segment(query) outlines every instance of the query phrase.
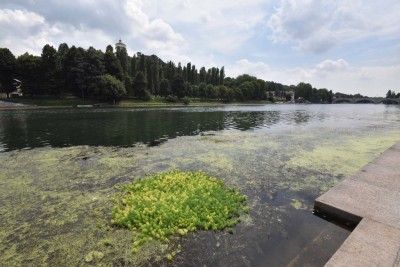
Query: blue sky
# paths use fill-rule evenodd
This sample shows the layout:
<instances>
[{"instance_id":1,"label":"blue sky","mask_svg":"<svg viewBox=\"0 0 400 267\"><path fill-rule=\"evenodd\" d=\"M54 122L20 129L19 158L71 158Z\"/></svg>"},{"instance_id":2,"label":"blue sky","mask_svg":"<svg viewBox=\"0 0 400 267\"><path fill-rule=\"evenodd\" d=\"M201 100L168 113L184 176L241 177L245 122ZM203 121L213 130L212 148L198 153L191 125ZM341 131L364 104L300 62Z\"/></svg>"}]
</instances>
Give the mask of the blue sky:
<instances>
[{"instance_id":1,"label":"blue sky","mask_svg":"<svg viewBox=\"0 0 400 267\"><path fill-rule=\"evenodd\" d=\"M364 1L354 0L319 1L315 0L241 0L234 1L196 0L95 0L44 1L34 0L1 0L0 5L0 47L7 47L17 56L25 52L39 55L44 44L52 44L56 49L61 42L86 48L91 46L104 51L107 44L115 44L120 37L127 46L129 55L139 52L158 55L165 61L170 60L184 64L191 62L198 67L225 66L227 76L235 77L240 74L247 73L269 81L274 81L289 85L307 81L317 88L326 88L334 91L354 94L359 93L370 96L384 96L389 89L400 93L400 0Z\"/></svg>"}]
</instances>

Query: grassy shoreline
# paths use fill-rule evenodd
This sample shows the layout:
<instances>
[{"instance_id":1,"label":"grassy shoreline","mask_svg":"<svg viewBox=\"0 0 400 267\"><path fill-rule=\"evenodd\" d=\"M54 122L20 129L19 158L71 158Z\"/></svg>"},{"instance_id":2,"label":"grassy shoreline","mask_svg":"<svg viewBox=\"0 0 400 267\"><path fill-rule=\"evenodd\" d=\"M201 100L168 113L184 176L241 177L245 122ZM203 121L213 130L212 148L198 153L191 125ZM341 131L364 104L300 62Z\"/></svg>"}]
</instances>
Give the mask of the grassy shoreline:
<instances>
[{"instance_id":1,"label":"grassy shoreline","mask_svg":"<svg viewBox=\"0 0 400 267\"><path fill-rule=\"evenodd\" d=\"M41 108L61 108L76 107L80 105L89 105L105 107L128 108L143 108L150 107L148 108L161 107L184 107L188 106L197 107L210 107L232 105L257 105L274 104L269 101L230 102L228 103L222 101L212 100L206 101L196 98L191 98L189 104L185 105L183 101L175 102L167 102L164 98L158 97L150 101L146 101L135 99L124 99L116 103L92 100L87 100L83 101L82 99L74 98L12 98L10 99L0 98L0 101L16 104L22 104L20 105L10 105L0 106L0 109Z\"/></svg>"}]
</instances>

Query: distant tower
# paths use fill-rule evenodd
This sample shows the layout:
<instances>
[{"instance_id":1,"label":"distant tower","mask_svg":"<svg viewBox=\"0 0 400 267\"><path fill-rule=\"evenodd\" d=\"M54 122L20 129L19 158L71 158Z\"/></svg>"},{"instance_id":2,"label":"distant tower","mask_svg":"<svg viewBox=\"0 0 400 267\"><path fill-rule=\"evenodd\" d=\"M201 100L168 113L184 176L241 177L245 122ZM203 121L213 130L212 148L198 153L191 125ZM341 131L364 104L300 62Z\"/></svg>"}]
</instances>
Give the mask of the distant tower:
<instances>
[{"instance_id":1,"label":"distant tower","mask_svg":"<svg viewBox=\"0 0 400 267\"><path fill-rule=\"evenodd\" d=\"M126 45L123 43L122 42L120 38L119 41L119 42L115 44L115 48L116 52L119 48L125 48L126 50Z\"/></svg>"}]
</instances>

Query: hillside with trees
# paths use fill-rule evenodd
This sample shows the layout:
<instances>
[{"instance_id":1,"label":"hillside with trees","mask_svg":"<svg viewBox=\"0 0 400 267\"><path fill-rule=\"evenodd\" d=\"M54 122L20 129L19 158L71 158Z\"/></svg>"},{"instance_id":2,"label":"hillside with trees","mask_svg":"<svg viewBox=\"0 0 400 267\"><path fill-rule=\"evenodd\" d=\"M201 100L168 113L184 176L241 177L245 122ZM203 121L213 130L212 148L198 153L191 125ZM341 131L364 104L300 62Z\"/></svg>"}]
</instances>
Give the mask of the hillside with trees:
<instances>
[{"instance_id":1,"label":"hillside with trees","mask_svg":"<svg viewBox=\"0 0 400 267\"><path fill-rule=\"evenodd\" d=\"M306 83L301 83L289 86L271 81L265 81L256 77L244 74L234 78L226 77L224 67L200 68L190 62L183 66L170 61L165 62L155 55L146 55L139 53L129 57L126 49L119 47L115 50L111 45L106 46L105 52L91 47L87 49L68 45L64 42L56 49L48 44L43 47L41 55L37 56L26 53L17 57L15 57L8 48L0 48L0 92L8 94L15 90L14 79L20 81L23 95L32 97L43 96L58 97L73 96L84 99L93 99L105 101L117 101L123 98L135 98L145 100L151 100L153 96L162 96L168 101L177 101L185 97L227 102L236 101L253 101L268 100L273 102L277 100L286 101L291 99L291 91L295 92L296 99L301 102L322 103L332 103L333 92L326 89L317 89Z\"/></svg>"}]
</instances>

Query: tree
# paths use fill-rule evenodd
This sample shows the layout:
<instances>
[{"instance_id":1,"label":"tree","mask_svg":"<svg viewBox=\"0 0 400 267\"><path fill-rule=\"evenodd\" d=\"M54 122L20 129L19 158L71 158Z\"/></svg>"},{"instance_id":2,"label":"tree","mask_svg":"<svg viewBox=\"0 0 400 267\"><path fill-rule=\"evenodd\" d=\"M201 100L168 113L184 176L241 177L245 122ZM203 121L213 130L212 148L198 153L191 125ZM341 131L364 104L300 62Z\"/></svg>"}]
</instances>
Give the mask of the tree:
<instances>
[{"instance_id":1,"label":"tree","mask_svg":"<svg viewBox=\"0 0 400 267\"><path fill-rule=\"evenodd\" d=\"M207 72L205 68L206 67L202 67L200 70L199 77L199 83L206 83L207 81Z\"/></svg>"},{"instance_id":2,"label":"tree","mask_svg":"<svg viewBox=\"0 0 400 267\"><path fill-rule=\"evenodd\" d=\"M257 80L257 78L253 76L246 74L242 74L244 75L240 75L235 79L236 81L236 85L239 86L243 83L246 82L256 82Z\"/></svg>"},{"instance_id":3,"label":"tree","mask_svg":"<svg viewBox=\"0 0 400 267\"><path fill-rule=\"evenodd\" d=\"M109 51L105 53L104 57L104 61L106 72L106 73L111 75L115 77L121 81L123 81L124 75L124 73L121 65L119 61L114 54L110 51Z\"/></svg>"},{"instance_id":4,"label":"tree","mask_svg":"<svg viewBox=\"0 0 400 267\"><path fill-rule=\"evenodd\" d=\"M126 48L122 47L117 47L116 52L116 57L119 61L121 66L124 73L126 73L128 72L130 68L129 63L130 65L129 58Z\"/></svg>"},{"instance_id":5,"label":"tree","mask_svg":"<svg viewBox=\"0 0 400 267\"><path fill-rule=\"evenodd\" d=\"M219 98L225 102L229 102L233 100L234 96L234 94L233 89L227 87L223 85L219 85L218 88Z\"/></svg>"},{"instance_id":6,"label":"tree","mask_svg":"<svg viewBox=\"0 0 400 267\"><path fill-rule=\"evenodd\" d=\"M143 98L148 94L147 85L147 81L143 72L142 71L138 71L134 79L133 86L134 95L137 97L142 98Z\"/></svg>"},{"instance_id":7,"label":"tree","mask_svg":"<svg viewBox=\"0 0 400 267\"><path fill-rule=\"evenodd\" d=\"M241 84L240 84L239 88L242 92L243 98L243 100L249 100L254 99L254 93L255 89L254 87L254 83L249 81L246 81Z\"/></svg>"},{"instance_id":8,"label":"tree","mask_svg":"<svg viewBox=\"0 0 400 267\"><path fill-rule=\"evenodd\" d=\"M160 96L167 97L170 93L171 95L171 92L170 83L168 79L162 79L160 83L160 88L159 92Z\"/></svg>"},{"instance_id":9,"label":"tree","mask_svg":"<svg viewBox=\"0 0 400 267\"><path fill-rule=\"evenodd\" d=\"M94 49L93 47L89 47L85 54L85 60L84 58L85 64L85 74L89 77L95 77L100 76L105 74L106 72L104 61L104 55L102 51Z\"/></svg>"},{"instance_id":10,"label":"tree","mask_svg":"<svg viewBox=\"0 0 400 267\"><path fill-rule=\"evenodd\" d=\"M85 50L82 48L77 48L74 46L72 46L66 55L64 63L64 67L63 67L65 75L65 85L68 91L73 94L80 97L85 98Z\"/></svg>"},{"instance_id":11,"label":"tree","mask_svg":"<svg viewBox=\"0 0 400 267\"><path fill-rule=\"evenodd\" d=\"M171 83L175 75L176 71L175 64L171 61L170 61L166 64L164 72L164 77L170 81L170 83Z\"/></svg>"},{"instance_id":12,"label":"tree","mask_svg":"<svg viewBox=\"0 0 400 267\"><path fill-rule=\"evenodd\" d=\"M297 98L301 97L306 100L311 102L312 100L312 96L313 92L311 84L302 82L296 86L295 93Z\"/></svg>"},{"instance_id":13,"label":"tree","mask_svg":"<svg viewBox=\"0 0 400 267\"><path fill-rule=\"evenodd\" d=\"M144 54L141 54L139 60L139 71L140 71L144 73L145 73L146 69L146 60Z\"/></svg>"},{"instance_id":14,"label":"tree","mask_svg":"<svg viewBox=\"0 0 400 267\"><path fill-rule=\"evenodd\" d=\"M107 74L96 77L94 80L97 82L91 84L88 89L88 93L89 93L91 97L98 99L105 100L112 100L113 102L117 101L126 94L126 91L123 83L119 80L108 74Z\"/></svg>"},{"instance_id":15,"label":"tree","mask_svg":"<svg viewBox=\"0 0 400 267\"><path fill-rule=\"evenodd\" d=\"M42 48L41 61L41 79L40 77L41 85L41 94L50 95L60 95L60 88L57 83L57 55L56 57L57 52L55 48L47 44Z\"/></svg>"},{"instance_id":16,"label":"tree","mask_svg":"<svg viewBox=\"0 0 400 267\"><path fill-rule=\"evenodd\" d=\"M68 45L65 43L63 43L59 45L56 56L56 66L57 84L61 93L65 92L67 90L65 86L66 84L66 80L65 82L66 76L66 72L64 68L64 65L67 53L68 53L69 49Z\"/></svg>"},{"instance_id":17,"label":"tree","mask_svg":"<svg viewBox=\"0 0 400 267\"><path fill-rule=\"evenodd\" d=\"M94 49L93 47L89 47L89 49L85 52L83 65L84 71L84 87L87 92L89 96L100 99L102 98L97 94L92 95L93 91L97 91L97 89L99 82L99 77L105 74L104 55L102 51Z\"/></svg>"},{"instance_id":18,"label":"tree","mask_svg":"<svg viewBox=\"0 0 400 267\"><path fill-rule=\"evenodd\" d=\"M225 71L223 66L220 71L219 80L219 85L223 85L224 83L225 75Z\"/></svg>"},{"instance_id":19,"label":"tree","mask_svg":"<svg viewBox=\"0 0 400 267\"><path fill-rule=\"evenodd\" d=\"M41 94L40 89L41 65L41 57L36 56L25 53L17 58L16 63L16 71L18 79L22 81L21 89L24 95L37 95Z\"/></svg>"},{"instance_id":20,"label":"tree","mask_svg":"<svg viewBox=\"0 0 400 267\"><path fill-rule=\"evenodd\" d=\"M16 59L15 57L9 49L5 48L0 48L0 91L6 93L8 99L10 93L15 90L14 81L14 77L16 73L15 71L16 69Z\"/></svg>"},{"instance_id":21,"label":"tree","mask_svg":"<svg viewBox=\"0 0 400 267\"><path fill-rule=\"evenodd\" d=\"M184 80L181 74L176 74L173 79L171 86L171 90L173 94L179 98L181 98L185 96L185 91Z\"/></svg>"},{"instance_id":22,"label":"tree","mask_svg":"<svg viewBox=\"0 0 400 267\"><path fill-rule=\"evenodd\" d=\"M198 96L201 98L207 98L208 94L207 96L207 86L205 82L201 82L203 83L200 83L198 90Z\"/></svg>"},{"instance_id":23,"label":"tree","mask_svg":"<svg viewBox=\"0 0 400 267\"><path fill-rule=\"evenodd\" d=\"M396 98L396 94L395 91L389 90L388 91L386 95L386 98Z\"/></svg>"},{"instance_id":24,"label":"tree","mask_svg":"<svg viewBox=\"0 0 400 267\"><path fill-rule=\"evenodd\" d=\"M106 49L106 53L109 52L113 53L113 46L111 45L107 45Z\"/></svg>"},{"instance_id":25,"label":"tree","mask_svg":"<svg viewBox=\"0 0 400 267\"><path fill-rule=\"evenodd\" d=\"M209 99L214 99L218 98L219 94L218 87L211 84L208 84L207 87L207 95Z\"/></svg>"},{"instance_id":26,"label":"tree","mask_svg":"<svg viewBox=\"0 0 400 267\"><path fill-rule=\"evenodd\" d=\"M149 84L148 88L150 93L154 95L156 95L159 93L160 81L160 73L159 69L160 69L159 63L159 59L157 56L153 55L150 58L150 66L148 72Z\"/></svg>"}]
</instances>

